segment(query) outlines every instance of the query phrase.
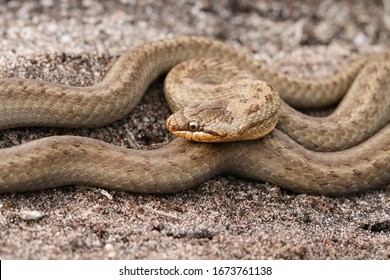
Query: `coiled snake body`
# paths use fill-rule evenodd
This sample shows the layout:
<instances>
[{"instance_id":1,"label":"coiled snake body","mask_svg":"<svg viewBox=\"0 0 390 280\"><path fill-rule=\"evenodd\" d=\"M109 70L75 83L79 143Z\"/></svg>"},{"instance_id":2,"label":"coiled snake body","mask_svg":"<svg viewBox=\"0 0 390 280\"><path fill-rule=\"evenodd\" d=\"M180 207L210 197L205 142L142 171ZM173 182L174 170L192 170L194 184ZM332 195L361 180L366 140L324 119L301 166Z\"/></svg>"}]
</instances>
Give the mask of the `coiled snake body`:
<instances>
[{"instance_id":1,"label":"coiled snake body","mask_svg":"<svg viewBox=\"0 0 390 280\"><path fill-rule=\"evenodd\" d=\"M334 195L366 190L390 183L390 98L389 87L390 61L386 55L372 56L358 60L333 77L320 81L309 81L297 80L271 69L247 55L217 41L196 37L179 37L144 45L123 54L113 66L102 82L90 87L73 87L34 80L18 79L0 79L0 129L20 126L37 126L90 127L101 126L117 120L129 112L137 103L150 83L158 76L181 62L197 57L207 74L220 67L222 72L246 71L245 79L251 80L255 77L272 84L283 100L282 105L273 102L278 99L276 94L264 99L265 103L249 107L246 114L251 114L268 102L277 109L281 106L278 126L268 135L258 140L215 144L197 143L178 138L160 149L146 151L126 149L88 138L69 136L49 137L17 146L0 150L0 192L28 191L71 184L89 184L113 189L147 193L175 192L192 187L218 174L229 173L273 183L297 192ZM321 107L337 103L346 92L346 96L331 115L325 118L315 118L299 113L287 104L296 107ZM182 87L178 94L169 97L169 105L176 110L183 98L192 99ZM229 61L231 70L222 70L223 63L217 61ZM234 115L217 119L233 123ZM219 110L226 110L225 102L217 101ZM208 130L209 135L225 134ZM167 83L167 91L173 88ZM276 116L273 110L268 116ZM271 86L267 93L274 92ZM272 122L269 131L277 122ZM176 74L172 79L180 80ZM176 115L175 120L184 119Z\"/></svg>"}]
</instances>

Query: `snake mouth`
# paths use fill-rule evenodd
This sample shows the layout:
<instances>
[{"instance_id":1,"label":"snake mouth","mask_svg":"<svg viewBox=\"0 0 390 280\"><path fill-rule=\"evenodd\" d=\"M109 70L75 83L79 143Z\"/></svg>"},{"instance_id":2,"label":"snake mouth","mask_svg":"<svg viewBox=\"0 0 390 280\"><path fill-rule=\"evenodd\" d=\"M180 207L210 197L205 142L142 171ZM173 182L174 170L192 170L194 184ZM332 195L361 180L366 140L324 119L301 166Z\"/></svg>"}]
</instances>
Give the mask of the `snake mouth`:
<instances>
[{"instance_id":1,"label":"snake mouth","mask_svg":"<svg viewBox=\"0 0 390 280\"><path fill-rule=\"evenodd\" d=\"M200 142L209 143L224 142L222 138L217 134L213 134L202 131L195 132L191 132L184 130L180 131L175 131L171 133L175 135L175 136L183 138L190 141Z\"/></svg>"},{"instance_id":2,"label":"snake mouth","mask_svg":"<svg viewBox=\"0 0 390 280\"><path fill-rule=\"evenodd\" d=\"M226 133L218 133L217 131L208 129L202 127L197 131L188 131L188 125L180 125L174 114L169 116L166 122L166 126L169 131L174 135L191 141L202 142L224 142L224 138L226 137Z\"/></svg>"}]
</instances>

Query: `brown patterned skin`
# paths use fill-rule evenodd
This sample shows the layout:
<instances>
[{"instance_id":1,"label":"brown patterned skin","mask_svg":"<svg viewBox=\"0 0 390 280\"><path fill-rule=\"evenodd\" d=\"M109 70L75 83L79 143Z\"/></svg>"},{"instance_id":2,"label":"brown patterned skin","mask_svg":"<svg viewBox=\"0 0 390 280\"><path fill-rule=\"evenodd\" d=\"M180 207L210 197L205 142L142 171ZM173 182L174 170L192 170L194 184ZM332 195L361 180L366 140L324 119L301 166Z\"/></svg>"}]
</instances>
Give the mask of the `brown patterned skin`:
<instances>
[{"instance_id":1,"label":"brown patterned skin","mask_svg":"<svg viewBox=\"0 0 390 280\"><path fill-rule=\"evenodd\" d=\"M251 56L244 52L240 52L218 41L199 37L178 37L171 39L154 42L138 47L123 54L115 63L102 81L91 87L75 87L50 83L44 81L13 78L0 79L0 129L25 126L85 127L94 127L106 125L119 119L130 112L139 101L146 89L157 76L167 71L182 61L198 57L216 57L227 60L241 68L249 71L274 86L284 101L294 107L316 108L330 105L340 100L365 62L360 61L331 78L322 80L318 82L295 79L270 68L263 63L253 60Z\"/></svg>"},{"instance_id":2,"label":"brown patterned skin","mask_svg":"<svg viewBox=\"0 0 390 280\"><path fill-rule=\"evenodd\" d=\"M216 87L215 91L209 92L199 91L196 93L188 95L189 99L184 102L182 108L169 117L166 122L167 129L175 135L192 141L205 142L227 142L253 140L258 139L264 136L274 129L277 124L279 117L281 101L278 94L273 87L263 81L242 79L241 80L225 83L223 87ZM171 95L169 99L170 103L174 103L178 99ZM179 109L179 103L173 106ZM220 96L219 92L223 92L223 97ZM178 97L183 92L179 90Z\"/></svg>"},{"instance_id":3,"label":"brown patterned skin","mask_svg":"<svg viewBox=\"0 0 390 280\"><path fill-rule=\"evenodd\" d=\"M390 84L390 60L384 55L375 57L373 55L369 61L366 57L358 60L347 66L344 72L354 72L356 68L362 67L356 78L352 76L353 82L342 101L333 113L326 117L311 117L296 110L283 101L281 103L281 110L277 127L301 145L311 150L322 151L333 151L347 149L367 139L390 121L390 96L389 92ZM188 104L196 104L212 100L229 99L233 96L238 96L249 87L250 83L244 81L255 81L262 77L255 75L251 72L239 68L227 61L211 58L201 58L186 61L174 67L169 73L165 81L165 93L172 111L176 112L173 116L175 120L179 120L180 124L175 123L176 127L167 126L170 131L178 136L191 140L198 132L187 131L190 123L199 110L192 110L192 115L188 113ZM245 104L240 103L236 106L245 113ZM273 100L274 95L269 95L264 89L264 94L269 100ZM267 111L269 107L261 106L260 114ZM243 116L237 120L238 124L245 123ZM282 91L286 90L277 84L272 85ZM313 85L323 82L319 81L312 81ZM340 83L348 80L345 78L338 81ZM252 114L248 114L247 118L251 119ZM327 88L331 93L335 89ZM232 84L236 85L232 91ZM335 88L339 87L335 83Z\"/></svg>"},{"instance_id":4,"label":"brown patterned skin","mask_svg":"<svg viewBox=\"0 0 390 280\"><path fill-rule=\"evenodd\" d=\"M46 138L10 148L0 150L0 192L28 191L71 184L87 184L135 192L151 193L176 192L196 185L218 174L229 173L277 184L297 192L336 195L365 190L390 183L390 127L382 125L382 129L373 136L355 147L340 152L322 153L306 150L277 129L260 140L217 144L193 143L179 138L159 150L141 151L121 148L92 139L68 136ZM129 112L136 105L151 81L182 61L199 57L216 57L227 60L274 85L282 98L291 105L299 107L320 107L333 104L341 98L363 66L369 60L361 60L333 77L318 82L297 80L273 70L245 54L216 41L204 38L190 37L178 37L145 45L123 54L113 66L101 83L86 88L72 87L34 80L16 79L0 79L0 128L42 125L46 126L87 127L101 126L113 122ZM388 63L373 62L374 66L359 75L363 78L371 74L371 82L354 82L355 87L363 87L368 93L381 86L387 92L387 98L376 103L388 102L388 82L380 76L389 69ZM361 104L352 105L351 116ZM324 135L328 137L341 137L338 135ZM384 110L388 115L389 103ZM379 97L375 94L371 102ZM313 129L309 126L304 131Z\"/></svg>"},{"instance_id":5,"label":"brown patterned skin","mask_svg":"<svg viewBox=\"0 0 390 280\"><path fill-rule=\"evenodd\" d=\"M329 153L324 153L307 150L276 129L268 135L258 140L244 142L216 143L212 144L193 142L178 138L160 149L150 150L136 150L120 147L90 138L71 136L57 136L44 138L14 147L2 149L0 153L0 192L18 192L38 190L45 188L76 184L87 184L111 189L142 193L167 193L180 191L193 187L218 174L234 174L239 176L273 183L299 193L334 195L340 195L372 189L390 183L390 125L387 125L371 138L359 145L347 150Z\"/></svg>"}]
</instances>

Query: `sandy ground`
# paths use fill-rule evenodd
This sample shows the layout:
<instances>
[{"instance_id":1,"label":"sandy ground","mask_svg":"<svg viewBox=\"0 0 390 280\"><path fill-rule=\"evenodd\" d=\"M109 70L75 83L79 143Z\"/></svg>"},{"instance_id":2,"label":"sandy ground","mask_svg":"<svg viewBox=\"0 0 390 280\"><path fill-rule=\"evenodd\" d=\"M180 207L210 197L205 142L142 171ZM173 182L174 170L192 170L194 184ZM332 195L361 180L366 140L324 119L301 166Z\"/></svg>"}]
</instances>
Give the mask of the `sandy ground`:
<instances>
[{"instance_id":1,"label":"sandy ground","mask_svg":"<svg viewBox=\"0 0 390 280\"><path fill-rule=\"evenodd\" d=\"M338 198L294 194L277 186L226 176L208 181L193 189L172 195L137 195L114 191L106 191L90 186L72 186L30 193L0 195L0 259L390 259L390 189L386 187L366 193ZM382 51L389 45L389 30L385 27L382 3L377 1L333 1L257 1L195 1L108 1L104 4L92 1L0 1L0 77L27 77L74 85L90 85L101 79L121 52L137 45L157 39L183 34L190 34L214 37L240 48L246 48L257 59L263 60L281 71L300 77L320 78L332 74L350 58L365 52ZM164 128L164 120L170 114L161 90L163 79L159 79L148 90L142 101L129 116L107 127L95 129L22 128L0 132L0 147L8 147L50 135L83 135L131 148L155 147L168 142L171 137ZM23 220L21 213L27 210L39 211L45 215L37 220Z\"/></svg>"}]
</instances>

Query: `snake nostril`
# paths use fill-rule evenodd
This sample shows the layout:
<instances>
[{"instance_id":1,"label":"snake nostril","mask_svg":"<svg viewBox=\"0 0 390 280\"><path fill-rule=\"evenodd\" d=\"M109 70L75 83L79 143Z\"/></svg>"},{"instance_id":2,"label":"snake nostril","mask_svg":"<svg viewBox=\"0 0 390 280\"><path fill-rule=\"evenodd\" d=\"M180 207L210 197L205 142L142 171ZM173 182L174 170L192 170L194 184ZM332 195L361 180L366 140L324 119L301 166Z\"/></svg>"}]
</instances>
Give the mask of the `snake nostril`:
<instances>
[{"instance_id":1,"label":"snake nostril","mask_svg":"<svg viewBox=\"0 0 390 280\"><path fill-rule=\"evenodd\" d=\"M166 121L166 125L168 129L168 130L173 131L175 131L179 129L179 125L175 115L174 113L173 115L169 116Z\"/></svg>"}]
</instances>

